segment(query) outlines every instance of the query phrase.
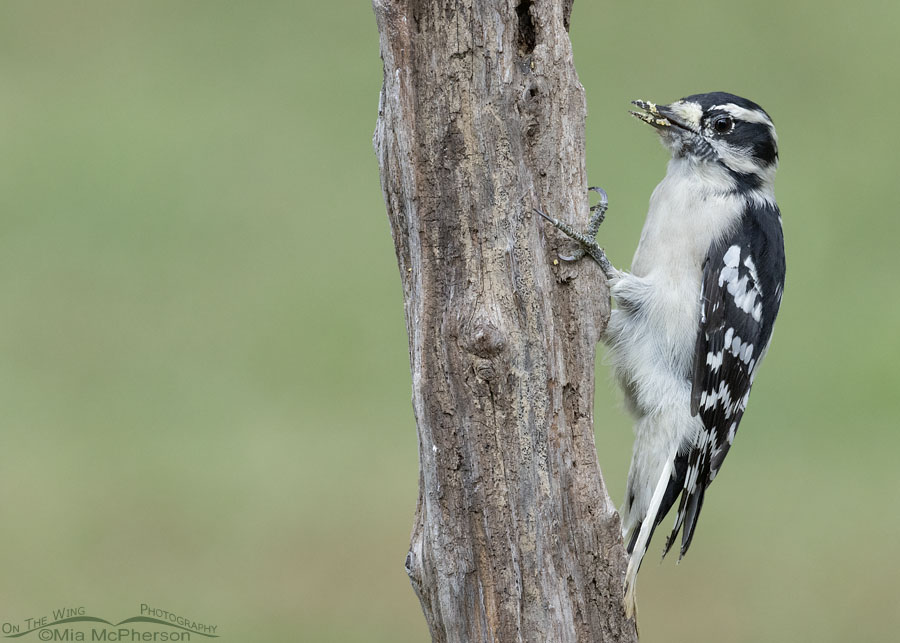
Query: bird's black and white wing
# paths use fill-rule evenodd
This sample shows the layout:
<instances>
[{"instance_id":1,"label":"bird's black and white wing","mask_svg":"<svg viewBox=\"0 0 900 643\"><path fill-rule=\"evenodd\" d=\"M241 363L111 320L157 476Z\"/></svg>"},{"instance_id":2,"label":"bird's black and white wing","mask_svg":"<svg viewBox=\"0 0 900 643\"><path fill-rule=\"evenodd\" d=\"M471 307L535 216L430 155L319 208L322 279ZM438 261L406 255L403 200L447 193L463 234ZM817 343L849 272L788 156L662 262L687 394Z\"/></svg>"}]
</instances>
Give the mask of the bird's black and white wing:
<instances>
[{"instance_id":1,"label":"bird's black and white wing","mask_svg":"<svg viewBox=\"0 0 900 643\"><path fill-rule=\"evenodd\" d=\"M667 554L683 525L680 555L684 555L690 545L706 489L715 477L733 441L748 401L751 386L762 359L767 351L782 295L785 271L784 253L780 213L774 204L749 202L738 228L710 248L705 261L701 294L701 315L694 356L692 383L691 413L702 419L702 427L688 453L681 497L674 528L665 545Z\"/></svg>"}]
</instances>

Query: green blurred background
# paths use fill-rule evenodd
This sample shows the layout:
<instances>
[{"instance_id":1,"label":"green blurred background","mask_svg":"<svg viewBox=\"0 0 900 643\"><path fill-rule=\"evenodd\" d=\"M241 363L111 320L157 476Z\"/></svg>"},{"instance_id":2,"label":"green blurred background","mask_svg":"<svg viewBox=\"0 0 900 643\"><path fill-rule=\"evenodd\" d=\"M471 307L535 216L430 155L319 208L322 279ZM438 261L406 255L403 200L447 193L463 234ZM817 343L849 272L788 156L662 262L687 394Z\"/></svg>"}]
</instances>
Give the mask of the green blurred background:
<instances>
[{"instance_id":1,"label":"green blurred background","mask_svg":"<svg viewBox=\"0 0 900 643\"><path fill-rule=\"evenodd\" d=\"M400 286L371 143L381 79L377 32L369 2L175 2L40 2L5 0L0 12L0 622L16 622L67 605L113 620L133 615L141 602L217 624L224 641L398 642L427 640L427 629L402 567L416 499L417 454ZM588 96L588 175L609 191L612 209L600 236L615 264L628 265L651 191L663 174L667 155L649 131L626 115L632 97L666 102L691 93L722 89L750 97L768 109L779 128L782 160L777 189L788 246L788 284L778 329L735 449L708 497L693 549L681 565L655 563L661 543L655 542L639 583L642 633L645 641L894 641L900 628L900 491L898 418L900 170L897 123L900 5L894 2L577 2L572 21L575 61ZM615 503L621 501L632 432L601 360L597 380L598 451Z\"/></svg>"}]
</instances>

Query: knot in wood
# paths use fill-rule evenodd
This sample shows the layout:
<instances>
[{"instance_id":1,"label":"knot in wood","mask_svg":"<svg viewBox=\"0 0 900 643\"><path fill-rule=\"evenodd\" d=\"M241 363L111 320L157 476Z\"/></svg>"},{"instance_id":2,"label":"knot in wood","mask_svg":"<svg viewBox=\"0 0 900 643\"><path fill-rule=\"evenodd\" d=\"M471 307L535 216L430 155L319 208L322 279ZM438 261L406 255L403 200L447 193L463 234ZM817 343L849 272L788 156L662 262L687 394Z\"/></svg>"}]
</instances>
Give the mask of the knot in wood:
<instances>
[{"instance_id":1,"label":"knot in wood","mask_svg":"<svg viewBox=\"0 0 900 643\"><path fill-rule=\"evenodd\" d=\"M548 90L546 81L539 77L531 77L528 80L522 96L523 102L527 103L541 98L548 93Z\"/></svg>"},{"instance_id":2,"label":"knot in wood","mask_svg":"<svg viewBox=\"0 0 900 643\"><path fill-rule=\"evenodd\" d=\"M499 354L505 347L506 343L503 334L497 326L491 321L484 319L478 319L472 324L466 349L470 353L478 357L489 359Z\"/></svg>"},{"instance_id":3,"label":"knot in wood","mask_svg":"<svg viewBox=\"0 0 900 643\"><path fill-rule=\"evenodd\" d=\"M496 372L493 364L490 360L479 358L474 359L474 368L478 377L488 382L494 379Z\"/></svg>"}]
</instances>

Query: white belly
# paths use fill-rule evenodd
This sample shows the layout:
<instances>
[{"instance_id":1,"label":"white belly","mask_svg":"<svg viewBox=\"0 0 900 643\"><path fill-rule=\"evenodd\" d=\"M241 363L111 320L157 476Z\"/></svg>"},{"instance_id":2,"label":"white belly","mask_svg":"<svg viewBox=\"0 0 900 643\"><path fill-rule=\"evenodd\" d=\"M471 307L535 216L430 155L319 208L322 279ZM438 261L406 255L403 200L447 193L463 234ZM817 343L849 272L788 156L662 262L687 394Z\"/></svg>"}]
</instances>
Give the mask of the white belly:
<instances>
[{"instance_id":1,"label":"white belly","mask_svg":"<svg viewBox=\"0 0 900 643\"><path fill-rule=\"evenodd\" d=\"M611 293L618 306L611 316L604 339L608 345L610 358L630 409L636 420L634 454L629 479L629 496L634 495L634 507L629 507L628 497L623 511L626 530L644 511L670 453L693 438L700 426L700 420L690 414L691 371L700 315L700 296L703 264L710 245L716 240L714 231L723 234L738 221L743 203L736 197L715 192L708 181L684 160L672 159L667 175L653 192L648 213L630 273L625 273L611 285Z\"/></svg>"},{"instance_id":2,"label":"white belly","mask_svg":"<svg viewBox=\"0 0 900 643\"><path fill-rule=\"evenodd\" d=\"M684 160L672 159L666 176L653 192L648 213L630 273L626 273L612 285L611 292L618 305L611 317L606 336L617 372L628 395L636 395L637 408L649 412L663 404L674 386L685 387L689 378L700 314L700 297L703 263L717 231L722 234L736 224L740 215L742 202L738 197L714 192L709 182Z\"/></svg>"}]
</instances>

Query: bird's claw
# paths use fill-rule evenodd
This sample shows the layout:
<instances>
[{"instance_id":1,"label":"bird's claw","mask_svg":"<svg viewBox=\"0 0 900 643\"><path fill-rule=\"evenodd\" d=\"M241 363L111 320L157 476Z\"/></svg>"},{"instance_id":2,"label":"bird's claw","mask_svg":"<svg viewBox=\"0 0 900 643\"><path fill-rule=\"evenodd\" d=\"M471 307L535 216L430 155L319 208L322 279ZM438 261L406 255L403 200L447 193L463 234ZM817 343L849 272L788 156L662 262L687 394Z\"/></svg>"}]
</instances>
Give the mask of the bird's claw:
<instances>
[{"instance_id":1,"label":"bird's claw","mask_svg":"<svg viewBox=\"0 0 900 643\"><path fill-rule=\"evenodd\" d=\"M565 255L561 253L556 254L560 260L569 263L576 262L583 258L586 252L582 247L578 247L573 254L569 255Z\"/></svg>"},{"instance_id":2,"label":"bird's claw","mask_svg":"<svg viewBox=\"0 0 900 643\"><path fill-rule=\"evenodd\" d=\"M605 219L605 215L608 208L608 197L606 192L601 188L596 186L588 187L588 191L592 191L600 195L600 199L596 205L590 207L591 217L587 231L592 237L596 235L600 226Z\"/></svg>"},{"instance_id":3,"label":"bird's claw","mask_svg":"<svg viewBox=\"0 0 900 643\"><path fill-rule=\"evenodd\" d=\"M591 216L587 229L583 233L576 230L571 226L535 208L534 211L579 244L571 255L558 254L559 259L566 262L575 262L588 255L598 263L609 279L617 273L608 260L603 249L598 244L595 237L604 219L608 206L608 196L602 188L590 186L589 190L600 194L600 201L590 208Z\"/></svg>"},{"instance_id":4,"label":"bird's claw","mask_svg":"<svg viewBox=\"0 0 900 643\"><path fill-rule=\"evenodd\" d=\"M549 222L555 227L559 229L569 236L572 237L569 226L549 215L537 208L533 208L533 211ZM556 254L559 260L566 262L574 262L584 257L585 251L580 245L572 255L565 255L561 253Z\"/></svg>"},{"instance_id":5,"label":"bird's claw","mask_svg":"<svg viewBox=\"0 0 900 643\"><path fill-rule=\"evenodd\" d=\"M588 191L592 191L600 195L600 201L595 205L591 207L592 210L599 207L607 208L608 204L608 196L605 190L598 186L592 186L588 188Z\"/></svg>"}]
</instances>

